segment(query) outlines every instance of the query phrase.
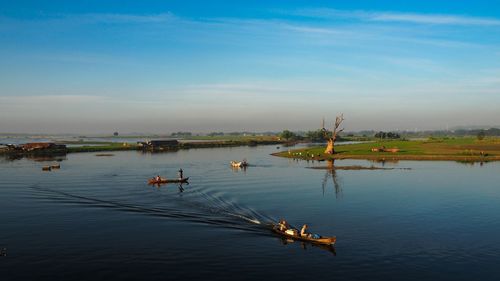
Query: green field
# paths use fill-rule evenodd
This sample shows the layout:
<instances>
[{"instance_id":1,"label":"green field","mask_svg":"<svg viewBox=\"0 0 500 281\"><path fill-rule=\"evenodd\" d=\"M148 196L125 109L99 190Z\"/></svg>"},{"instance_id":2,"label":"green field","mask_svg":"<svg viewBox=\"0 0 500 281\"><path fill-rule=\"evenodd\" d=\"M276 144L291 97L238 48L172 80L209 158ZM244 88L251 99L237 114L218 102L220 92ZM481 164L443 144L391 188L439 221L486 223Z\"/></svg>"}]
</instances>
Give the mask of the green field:
<instances>
[{"instance_id":1,"label":"green field","mask_svg":"<svg viewBox=\"0 0 500 281\"><path fill-rule=\"evenodd\" d=\"M500 138L489 138L482 140L478 140L475 138L447 138L435 139L431 138L426 140L415 140L405 141L403 140L367 142L358 144L338 145L335 146L336 153L332 155L323 154L324 147L315 147L288 151L274 154L276 156L294 158L319 160L330 159L362 159L385 160L443 160L466 161L496 161L500 160ZM383 146L386 148L398 148L399 152L374 152L370 150L373 148L378 148Z\"/></svg>"}]
</instances>

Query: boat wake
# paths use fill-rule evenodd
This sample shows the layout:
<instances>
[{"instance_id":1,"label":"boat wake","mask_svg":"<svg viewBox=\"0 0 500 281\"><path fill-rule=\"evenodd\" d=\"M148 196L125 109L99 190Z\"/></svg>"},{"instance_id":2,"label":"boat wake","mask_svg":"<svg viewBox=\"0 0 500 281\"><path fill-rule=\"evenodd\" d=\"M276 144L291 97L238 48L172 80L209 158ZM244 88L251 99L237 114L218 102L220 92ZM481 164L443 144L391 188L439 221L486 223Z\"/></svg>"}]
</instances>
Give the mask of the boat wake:
<instances>
[{"instance_id":1,"label":"boat wake","mask_svg":"<svg viewBox=\"0 0 500 281\"><path fill-rule=\"evenodd\" d=\"M77 205L86 207L110 209L116 211L134 213L162 218L171 218L183 221L217 226L252 233L252 235L265 236L272 235L271 228L276 219L266 215L261 214L254 210L224 199L223 196L218 196L212 192L205 192L201 190L189 189L189 196L185 193L181 193L183 196L169 196L161 200L154 200L147 202L127 202L123 200L102 199L68 192L57 189L38 186L40 185L29 186L34 192L30 192L30 196L40 199L53 201L65 204ZM331 252L335 255L335 250L333 246L318 245L312 244L312 246L322 248ZM292 240L281 237L281 242L285 245L293 242ZM303 242L301 242L302 248L307 249Z\"/></svg>"},{"instance_id":2,"label":"boat wake","mask_svg":"<svg viewBox=\"0 0 500 281\"><path fill-rule=\"evenodd\" d=\"M234 203L212 194L197 190L190 191L191 195L175 197L174 201L170 195L166 200L143 203L127 202L123 200L102 199L68 192L55 189L42 187L38 185L31 186L29 187L37 192L30 195L43 199L69 204L76 204L88 207L103 208L112 209L120 211L138 213L166 218L173 218L198 223L216 225L228 228L254 232L263 234L270 222L275 221L275 219L269 216L261 214L249 208Z\"/></svg>"}]
</instances>

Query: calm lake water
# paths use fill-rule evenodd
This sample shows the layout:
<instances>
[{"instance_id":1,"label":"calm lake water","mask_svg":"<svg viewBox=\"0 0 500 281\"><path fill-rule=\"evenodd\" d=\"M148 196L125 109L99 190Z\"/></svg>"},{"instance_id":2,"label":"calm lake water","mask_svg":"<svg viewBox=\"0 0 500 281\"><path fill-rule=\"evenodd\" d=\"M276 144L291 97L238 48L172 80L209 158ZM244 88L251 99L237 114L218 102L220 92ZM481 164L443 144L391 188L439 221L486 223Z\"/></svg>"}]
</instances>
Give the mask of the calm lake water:
<instances>
[{"instance_id":1,"label":"calm lake water","mask_svg":"<svg viewBox=\"0 0 500 281\"><path fill-rule=\"evenodd\" d=\"M40 168L53 162L0 159L0 249L5 248L6 256L0 256L1 280L185 280L189 278L208 280L401 280L499 280L500 269L500 162L470 165L451 162L419 162L375 163L367 161L335 161L336 166L356 165L395 168L390 170L340 170L332 171L306 168L313 166L326 166L325 162L298 162L268 155L277 151L276 146L184 150L170 153L148 154L133 151L115 152L113 157L98 157L93 153L69 154L60 163L62 169L44 173ZM334 251L298 242L286 242L269 231L264 224L283 217L296 227L308 222L312 232L337 236L337 244ZM190 184L180 187L174 184L158 187L146 185L146 179L158 174L173 178L181 166L190 178ZM246 158L253 165L244 170L232 170L228 161Z\"/></svg>"}]
</instances>

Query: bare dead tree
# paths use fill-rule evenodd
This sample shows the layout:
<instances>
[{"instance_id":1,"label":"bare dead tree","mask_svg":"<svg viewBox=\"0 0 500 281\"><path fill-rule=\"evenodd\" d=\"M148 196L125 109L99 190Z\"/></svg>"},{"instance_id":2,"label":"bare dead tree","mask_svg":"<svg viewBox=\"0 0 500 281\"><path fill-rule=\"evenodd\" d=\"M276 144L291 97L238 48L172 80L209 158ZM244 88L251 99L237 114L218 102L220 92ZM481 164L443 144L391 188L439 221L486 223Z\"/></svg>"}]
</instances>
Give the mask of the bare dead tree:
<instances>
[{"instance_id":1,"label":"bare dead tree","mask_svg":"<svg viewBox=\"0 0 500 281\"><path fill-rule=\"evenodd\" d=\"M327 141L327 146L324 152L326 154L335 154L334 145L337 138L338 134L344 130L344 128L340 129L339 128L341 124L344 120L342 112L340 115L336 117L335 123L332 131L328 131L324 126L324 119L323 117L322 125L322 129L324 136Z\"/></svg>"}]
</instances>

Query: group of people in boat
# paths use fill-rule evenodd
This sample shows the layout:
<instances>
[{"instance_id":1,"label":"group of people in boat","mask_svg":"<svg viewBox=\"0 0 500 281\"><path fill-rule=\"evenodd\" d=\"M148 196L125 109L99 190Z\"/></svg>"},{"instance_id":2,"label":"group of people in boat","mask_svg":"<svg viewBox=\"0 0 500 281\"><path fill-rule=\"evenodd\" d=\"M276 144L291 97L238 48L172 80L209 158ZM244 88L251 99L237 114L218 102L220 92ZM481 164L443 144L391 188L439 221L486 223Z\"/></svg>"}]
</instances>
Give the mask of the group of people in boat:
<instances>
[{"instance_id":1,"label":"group of people in boat","mask_svg":"<svg viewBox=\"0 0 500 281\"><path fill-rule=\"evenodd\" d=\"M281 219L278 224L278 230L280 231L291 235L298 236L305 238L319 238L318 234L313 234L308 232L308 225L304 224L301 229L299 233L297 229L296 229L292 227L283 219Z\"/></svg>"},{"instance_id":2,"label":"group of people in boat","mask_svg":"<svg viewBox=\"0 0 500 281\"><path fill-rule=\"evenodd\" d=\"M181 167L178 171L178 176L179 180L182 180L183 178L183 171ZM154 177L154 180L157 182L159 182L163 179L159 176L161 175L156 175L158 176Z\"/></svg>"},{"instance_id":3,"label":"group of people in boat","mask_svg":"<svg viewBox=\"0 0 500 281\"><path fill-rule=\"evenodd\" d=\"M244 160L240 162L234 161L230 161L231 166L233 167L240 168L244 168L248 166L248 163L246 159L242 159Z\"/></svg>"}]
</instances>

